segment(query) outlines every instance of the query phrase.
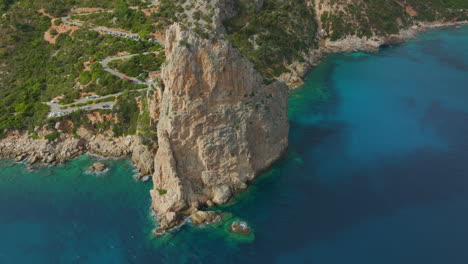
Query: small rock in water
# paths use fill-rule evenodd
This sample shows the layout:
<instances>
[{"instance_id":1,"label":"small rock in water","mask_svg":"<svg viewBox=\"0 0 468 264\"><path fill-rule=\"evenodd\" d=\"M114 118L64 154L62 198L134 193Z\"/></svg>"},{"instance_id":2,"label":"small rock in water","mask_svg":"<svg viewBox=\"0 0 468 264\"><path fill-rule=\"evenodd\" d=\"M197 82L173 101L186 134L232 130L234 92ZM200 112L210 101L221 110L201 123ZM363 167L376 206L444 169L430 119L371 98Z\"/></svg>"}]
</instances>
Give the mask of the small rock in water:
<instances>
[{"instance_id":1,"label":"small rock in water","mask_svg":"<svg viewBox=\"0 0 468 264\"><path fill-rule=\"evenodd\" d=\"M93 166L96 170L97 171L99 171L100 172L105 170L106 168L106 167L103 163L97 162L98 163L94 163Z\"/></svg>"},{"instance_id":2,"label":"small rock in water","mask_svg":"<svg viewBox=\"0 0 468 264\"><path fill-rule=\"evenodd\" d=\"M26 169L28 171L34 171L34 168L31 166L27 166Z\"/></svg>"},{"instance_id":3,"label":"small rock in water","mask_svg":"<svg viewBox=\"0 0 468 264\"><path fill-rule=\"evenodd\" d=\"M106 167L103 163L97 162L95 163L87 169L91 172L103 172L106 168Z\"/></svg>"},{"instance_id":4,"label":"small rock in water","mask_svg":"<svg viewBox=\"0 0 468 264\"><path fill-rule=\"evenodd\" d=\"M250 228L246 222L242 221L234 221L229 227L229 231L233 233L241 235L246 236L250 235L251 231Z\"/></svg>"}]
</instances>

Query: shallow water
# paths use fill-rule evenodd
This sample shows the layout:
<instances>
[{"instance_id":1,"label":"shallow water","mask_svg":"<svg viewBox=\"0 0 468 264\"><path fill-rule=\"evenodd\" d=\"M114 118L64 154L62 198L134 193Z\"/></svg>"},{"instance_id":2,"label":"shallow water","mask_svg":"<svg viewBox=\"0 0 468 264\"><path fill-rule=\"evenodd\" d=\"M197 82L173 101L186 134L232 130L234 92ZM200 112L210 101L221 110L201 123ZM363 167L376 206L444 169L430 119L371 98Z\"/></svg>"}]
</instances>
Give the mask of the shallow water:
<instances>
[{"instance_id":1,"label":"shallow water","mask_svg":"<svg viewBox=\"0 0 468 264\"><path fill-rule=\"evenodd\" d=\"M94 158L84 156L57 168L43 168L30 173L22 165L4 161L0 165L0 263L318 263L322 264L347 263L466 263L468 256L468 111L468 27L431 31L422 35L420 39L374 54L358 53L332 56L310 74L304 87L292 93L290 104L291 135L289 154L270 171L262 176L232 204L221 209L249 222L255 231L255 237L243 239L229 235L223 226L198 228L188 225L160 239L151 239L150 232L153 225L149 212L151 183L138 183L132 178L133 169L127 160L104 161L111 166L108 173L98 176L84 173Z\"/></svg>"}]
</instances>

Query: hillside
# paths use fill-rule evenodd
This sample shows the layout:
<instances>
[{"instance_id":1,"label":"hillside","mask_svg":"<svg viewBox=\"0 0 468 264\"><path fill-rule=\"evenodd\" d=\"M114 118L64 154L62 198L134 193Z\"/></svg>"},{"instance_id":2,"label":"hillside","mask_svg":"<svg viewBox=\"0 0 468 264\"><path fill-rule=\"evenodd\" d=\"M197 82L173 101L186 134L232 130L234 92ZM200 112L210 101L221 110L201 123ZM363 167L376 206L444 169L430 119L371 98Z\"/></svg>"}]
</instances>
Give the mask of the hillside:
<instances>
[{"instance_id":1,"label":"hillside","mask_svg":"<svg viewBox=\"0 0 468 264\"><path fill-rule=\"evenodd\" d=\"M318 49L321 41L336 41L351 36L367 39L397 34L402 30L421 22L438 22L463 21L468 19L468 2L461 0L452 0L448 1L440 0L309 0L287 0L283 1L271 0L257 1L235 0L236 12L235 16L225 21L229 40L247 56L266 77L277 77L288 71L292 60L300 63L307 59L311 51Z\"/></svg>"}]
</instances>

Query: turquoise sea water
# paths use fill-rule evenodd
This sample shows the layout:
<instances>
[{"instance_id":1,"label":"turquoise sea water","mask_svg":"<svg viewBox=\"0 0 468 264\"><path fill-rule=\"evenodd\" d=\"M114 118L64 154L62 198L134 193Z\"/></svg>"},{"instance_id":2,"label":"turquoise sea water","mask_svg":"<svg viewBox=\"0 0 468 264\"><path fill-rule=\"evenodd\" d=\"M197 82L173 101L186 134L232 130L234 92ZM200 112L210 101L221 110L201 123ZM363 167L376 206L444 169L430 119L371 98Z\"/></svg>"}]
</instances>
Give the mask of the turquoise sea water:
<instances>
[{"instance_id":1,"label":"turquoise sea water","mask_svg":"<svg viewBox=\"0 0 468 264\"><path fill-rule=\"evenodd\" d=\"M468 27L431 31L422 35L420 39L373 54L358 53L332 56L310 74L304 87L292 93L290 104L291 135L289 153L272 170L262 176L232 204L221 209L249 222L255 230L255 238L243 239L229 235L223 226L199 228L187 225L160 239L151 239L150 232L153 226L149 212L151 184L137 182L132 178L133 169L127 160L105 161L111 167L108 173L98 176L84 173L94 158L85 156L56 168L41 168L33 172L26 171L24 165L6 161L0 162L0 263L313 263L328 264L357 263L361 264L408 263L467 263L468 257L468 94Z\"/></svg>"}]
</instances>

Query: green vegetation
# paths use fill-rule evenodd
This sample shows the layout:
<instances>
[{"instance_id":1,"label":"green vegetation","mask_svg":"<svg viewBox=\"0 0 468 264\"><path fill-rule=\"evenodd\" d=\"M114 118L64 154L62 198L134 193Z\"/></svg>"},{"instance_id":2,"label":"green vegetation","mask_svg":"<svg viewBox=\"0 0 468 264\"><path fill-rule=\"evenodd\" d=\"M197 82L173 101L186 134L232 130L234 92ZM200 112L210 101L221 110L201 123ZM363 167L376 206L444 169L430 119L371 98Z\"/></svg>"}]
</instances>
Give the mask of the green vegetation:
<instances>
[{"instance_id":1,"label":"green vegetation","mask_svg":"<svg viewBox=\"0 0 468 264\"><path fill-rule=\"evenodd\" d=\"M140 10L129 9L127 4L121 2L118 7L114 9L114 12L108 12L104 11L100 12L83 15L74 15L70 18L85 21L86 21L92 24L112 28L119 28L123 29L128 30L134 33L141 33L146 36L149 34L146 32L154 32L155 29L153 25L153 21L148 17Z\"/></svg>"},{"instance_id":2,"label":"green vegetation","mask_svg":"<svg viewBox=\"0 0 468 264\"><path fill-rule=\"evenodd\" d=\"M260 10L256 10L255 5L251 1L241 0L236 0L236 4L239 12L237 16L224 22L228 32L228 38L232 43L237 48L254 63L255 67L269 77L277 76L286 71L285 65L291 62L295 59L301 59L301 52L316 47L318 43L315 38L316 26L313 10L308 7L304 1L300 0L286 0L282 1L270 0L265 0L264 7Z\"/></svg>"},{"instance_id":3,"label":"green vegetation","mask_svg":"<svg viewBox=\"0 0 468 264\"><path fill-rule=\"evenodd\" d=\"M175 22L179 22L178 16L184 12L184 9L182 5L185 0L160 0L159 8L159 12L152 14L152 18L156 20L157 22L156 28L159 29L165 28Z\"/></svg>"},{"instance_id":4,"label":"green vegetation","mask_svg":"<svg viewBox=\"0 0 468 264\"><path fill-rule=\"evenodd\" d=\"M213 27L214 8L212 4L207 3L204 10L196 9L194 1L180 0L160 0L158 12L151 15L151 18L156 21L156 29L163 29L176 22L180 24L185 29L189 29L206 39L210 38Z\"/></svg>"},{"instance_id":5,"label":"green vegetation","mask_svg":"<svg viewBox=\"0 0 468 264\"><path fill-rule=\"evenodd\" d=\"M468 9L468 1L464 0L407 0L406 2L418 12L418 14L414 19L425 21L431 21L440 20L449 21L453 19L460 20L464 20L468 19L468 13L466 9ZM464 11L460 11L460 9L465 9Z\"/></svg>"},{"instance_id":6,"label":"green vegetation","mask_svg":"<svg viewBox=\"0 0 468 264\"><path fill-rule=\"evenodd\" d=\"M35 131L34 131L30 133L30 138L35 140L40 139L40 138L37 132Z\"/></svg>"},{"instance_id":7,"label":"green vegetation","mask_svg":"<svg viewBox=\"0 0 468 264\"><path fill-rule=\"evenodd\" d=\"M85 85L91 82L92 80L92 75L90 71L83 71L80 75L78 79L78 81L81 85Z\"/></svg>"},{"instance_id":8,"label":"green vegetation","mask_svg":"<svg viewBox=\"0 0 468 264\"><path fill-rule=\"evenodd\" d=\"M454 20L463 20L468 18L468 12L459 9L468 9L468 1L460 0L408 0L404 1L384 0L363 0L357 1L335 0L328 3L332 7L330 12L326 11L321 14L320 19L323 29L327 32L328 36L331 40L336 40L341 39L349 35L355 35L359 37L367 36L397 34L401 28L407 27L415 21L431 21L440 20L445 21ZM412 18L405 10L406 6L412 8L417 14ZM337 8L338 5L343 8Z\"/></svg>"},{"instance_id":9,"label":"green vegetation","mask_svg":"<svg viewBox=\"0 0 468 264\"><path fill-rule=\"evenodd\" d=\"M374 34L379 35L393 34L398 33L400 28L409 24L409 18L405 13L404 9L394 0L363 0L354 2L342 1L338 3L344 8L338 11L328 12L323 12L320 18L323 29L328 33L328 37L332 40L337 40L345 37L348 35L355 35L359 37L367 36L371 38Z\"/></svg>"},{"instance_id":10,"label":"green vegetation","mask_svg":"<svg viewBox=\"0 0 468 264\"><path fill-rule=\"evenodd\" d=\"M138 121L138 126L137 128L139 137L142 139L143 144L150 146L156 143L157 143L157 132L156 123L152 122L149 110L148 101L147 97L141 100L141 108L140 115Z\"/></svg>"},{"instance_id":11,"label":"green vegetation","mask_svg":"<svg viewBox=\"0 0 468 264\"><path fill-rule=\"evenodd\" d=\"M50 44L43 39L43 34L51 25L50 18L40 15L36 10L39 1L21 1L11 5L6 15L0 18L0 59L2 63L0 67L0 131L7 129L29 129L35 126L43 124L48 111L48 106L42 103L62 94L66 96L62 103L71 103L80 96L80 92L95 92L100 95L105 95L122 91L126 89L136 89L141 87L128 81L122 80L104 71L99 63L93 65L90 72L83 72L83 63L89 60L114 56L120 52L139 53L157 50L161 45L115 37L108 35L101 35L96 32L83 29L78 30L71 34L60 34L55 45ZM88 84L84 90L77 90L76 85L77 80L81 84ZM52 8L48 3L44 2L42 6Z\"/></svg>"},{"instance_id":12,"label":"green vegetation","mask_svg":"<svg viewBox=\"0 0 468 264\"><path fill-rule=\"evenodd\" d=\"M115 115L118 120L94 125L83 119L81 110L66 117L98 131L112 127L116 135L138 134L149 144L157 138L147 107L147 98L133 90L143 87L126 80L120 79L105 71L99 63L93 63L89 69L85 69L84 62L115 56L121 52L139 55L128 60L111 62L110 66L129 76L141 79L147 78L149 72L159 70L165 58L163 53L142 55L148 52L160 51L161 46L157 44L100 34L87 28L92 24L123 28L136 33L145 38L151 37L150 33L168 26L174 22L181 22L183 28L191 30L203 37L210 38L208 32L212 30L213 7L208 3L205 10L194 10L194 1L180 0L160 0L159 11L148 17L141 10L149 5L148 0L46 0L0 0L0 135L7 129L27 129L32 132L35 127L58 119L45 120L49 109L43 102L64 94L61 104L71 104L84 93L91 92L101 95L107 95L125 91L112 110L99 111ZM269 80L288 71L286 66L295 60L303 61L302 54L318 46L316 20L311 1L299 0L265 0L260 10L251 0L234 0L238 12L236 16L224 22L227 32L227 37ZM319 19L330 39L337 40L348 35L367 36L393 34L417 21L454 20L468 19L468 1L464 0L329 0L318 3L331 5L330 11L322 13ZM74 7L96 7L112 11L77 15L79 19L85 20L85 26L78 30L61 34L53 29L49 32L57 37L56 44L51 44L44 40L44 32L50 29L52 23L58 26L62 23L59 18L53 21L48 17L40 14L37 10L44 8L47 13L58 18L66 14ZM417 12L413 17L408 14L403 5L409 5ZM190 43L181 40L182 45L191 48ZM254 105L252 109L257 111L262 107ZM129 6L138 6L134 10Z\"/></svg>"},{"instance_id":13,"label":"green vegetation","mask_svg":"<svg viewBox=\"0 0 468 264\"><path fill-rule=\"evenodd\" d=\"M152 53L150 54L140 55L134 56L127 60L119 60L113 61L109 63L109 67L115 69L119 72L131 77L135 77L141 80L147 79L149 72L160 70L161 66L165 60L165 55L162 51L156 55Z\"/></svg>"},{"instance_id":14,"label":"green vegetation","mask_svg":"<svg viewBox=\"0 0 468 264\"><path fill-rule=\"evenodd\" d=\"M60 137L60 132L56 131L53 132L49 134L44 136L45 139L49 141L53 141Z\"/></svg>"},{"instance_id":15,"label":"green vegetation","mask_svg":"<svg viewBox=\"0 0 468 264\"><path fill-rule=\"evenodd\" d=\"M0 0L0 14L1 14L8 9L8 8L13 2L13 0Z\"/></svg>"},{"instance_id":16,"label":"green vegetation","mask_svg":"<svg viewBox=\"0 0 468 264\"><path fill-rule=\"evenodd\" d=\"M47 123L49 127L53 127L56 122L67 120L71 121L74 124L72 132L76 138L79 138L77 134L77 128L82 126L91 131L94 131L94 133L100 133L109 130L112 125L110 121L102 123L92 123L87 117L84 110L79 110L69 114L65 116L54 118L48 119ZM111 110L99 110L98 112L101 114L111 114Z\"/></svg>"},{"instance_id":17,"label":"green vegetation","mask_svg":"<svg viewBox=\"0 0 468 264\"><path fill-rule=\"evenodd\" d=\"M161 196L167 194L167 190L163 189L157 189L157 190L160 196L161 194Z\"/></svg>"},{"instance_id":18,"label":"green vegetation","mask_svg":"<svg viewBox=\"0 0 468 264\"><path fill-rule=\"evenodd\" d=\"M117 126L113 126L113 131L116 136L135 134L137 130L139 111L137 101L134 95L127 90L118 98L118 100L114 107L114 111L118 118L119 122Z\"/></svg>"},{"instance_id":19,"label":"green vegetation","mask_svg":"<svg viewBox=\"0 0 468 264\"><path fill-rule=\"evenodd\" d=\"M117 77L109 73L103 69L101 64L96 63L91 65L91 80L87 87L83 88L82 92L94 92L99 95L103 96L116 93L121 92L125 90L131 90L145 88L128 80L124 80ZM65 103L72 103L70 102L62 102Z\"/></svg>"}]
</instances>

